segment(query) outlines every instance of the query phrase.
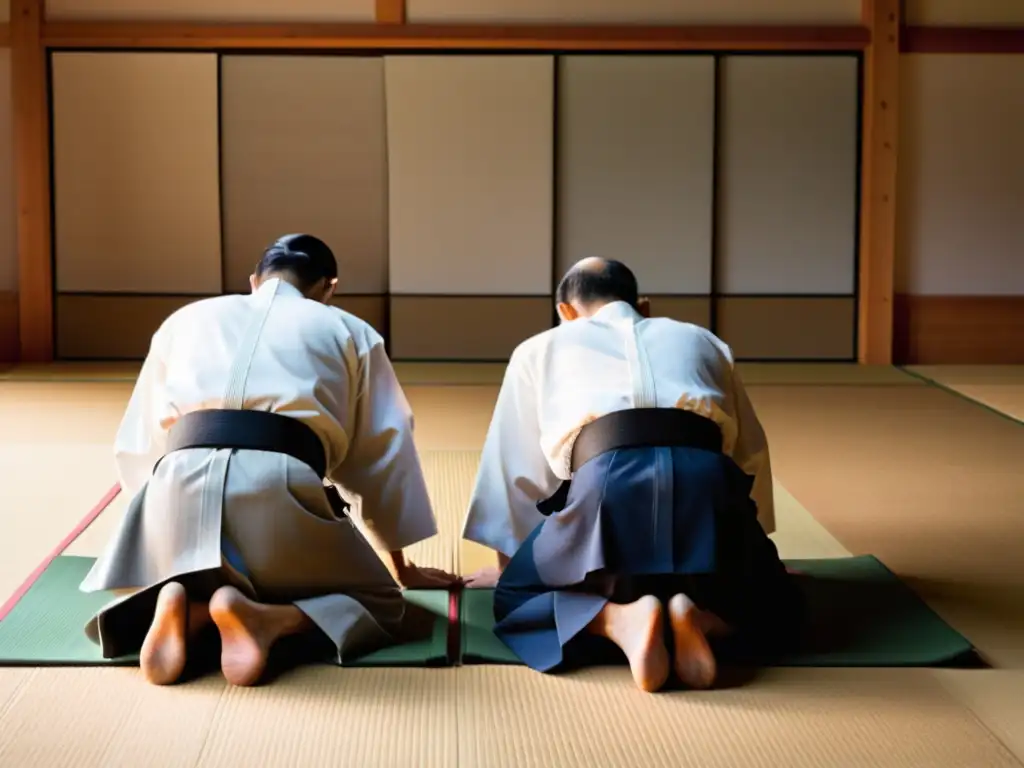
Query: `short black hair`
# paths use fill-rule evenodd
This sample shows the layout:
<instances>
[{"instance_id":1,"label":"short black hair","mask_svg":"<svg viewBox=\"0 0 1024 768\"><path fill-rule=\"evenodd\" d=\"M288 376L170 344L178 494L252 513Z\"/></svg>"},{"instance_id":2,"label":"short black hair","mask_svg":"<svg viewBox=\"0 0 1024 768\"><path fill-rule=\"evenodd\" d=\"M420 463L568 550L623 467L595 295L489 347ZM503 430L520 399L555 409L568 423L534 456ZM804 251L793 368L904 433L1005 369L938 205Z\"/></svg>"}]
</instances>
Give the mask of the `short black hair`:
<instances>
[{"instance_id":1,"label":"short black hair","mask_svg":"<svg viewBox=\"0 0 1024 768\"><path fill-rule=\"evenodd\" d=\"M271 274L285 272L290 273L304 291L323 279L332 280L338 277L337 262L331 249L320 239L308 234L290 234L280 238L267 248L256 269L257 278Z\"/></svg>"},{"instance_id":2,"label":"short black hair","mask_svg":"<svg viewBox=\"0 0 1024 768\"><path fill-rule=\"evenodd\" d=\"M638 283L635 276L629 268L619 261L601 259L589 264L576 264L564 276L557 287L556 296L558 303L578 303L585 306L600 302L624 301L635 309L638 305L639 297Z\"/></svg>"}]
</instances>

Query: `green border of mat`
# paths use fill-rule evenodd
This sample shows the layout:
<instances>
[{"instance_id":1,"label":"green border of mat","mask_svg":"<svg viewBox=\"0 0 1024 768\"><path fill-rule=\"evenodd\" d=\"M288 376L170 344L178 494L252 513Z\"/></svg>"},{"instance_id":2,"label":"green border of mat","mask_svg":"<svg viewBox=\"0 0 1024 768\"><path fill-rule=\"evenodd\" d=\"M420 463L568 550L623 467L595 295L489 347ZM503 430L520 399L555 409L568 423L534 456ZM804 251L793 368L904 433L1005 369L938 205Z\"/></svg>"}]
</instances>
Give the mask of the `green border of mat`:
<instances>
[{"instance_id":1,"label":"green border of mat","mask_svg":"<svg viewBox=\"0 0 1024 768\"><path fill-rule=\"evenodd\" d=\"M137 656L109 660L100 657L98 648L85 636L84 625L95 613L116 597L108 592L88 593L76 592L77 588L95 561L93 557L61 556L54 559L0 623L0 667L31 666L89 667L96 666L135 666L138 662ZM450 666L453 662L449 652L450 614L450 596L447 591L417 590L404 593L407 602L434 614L436 618L430 638L381 649L339 665L343 667L435 667ZM54 591L60 592L62 599L51 604L62 616L51 624L62 628L69 627L76 630L47 644L47 649L56 648L51 652L40 653L36 648L25 648L25 639L10 634L26 633L33 639L46 629L38 619L48 613L26 608L28 601L45 599ZM76 590L74 598L70 599L66 592L70 584ZM407 660L408 654L416 653L419 648L420 660ZM4 652L5 644L14 645L15 653Z\"/></svg>"},{"instance_id":2,"label":"green border of mat","mask_svg":"<svg viewBox=\"0 0 1024 768\"><path fill-rule=\"evenodd\" d=\"M725 649L725 658L734 663L761 664L772 667L855 668L859 667L916 668L981 667L986 666L970 641L943 619L900 579L875 557L867 555L855 557L787 560L786 565L797 572L813 570L813 574L795 577L821 581L835 579L848 589L867 590L881 586L895 605L911 603L920 614L918 620L930 626L930 631L944 636L938 644L948 648L942 653L914 657L913 653L891 654L904 657L901 662L879 662L884 654L860 648L844 651L838 648L828 650L806 646L797 654L771 661L759 660ZM493 618L487 607L492 603L493 590L465 590L460 603L460 621L461 629L460 658L464 665L521 665L520 661L493 633ZM812 603L821 601L826 595L826 588L819 587L819 591L807 590ZM843 611L850 603L825 607L818 615L827 618L830 610ZM484 649L481 655L472 652L468 646L472 643ZM826 622L814 624L820 628L826 626ZM842 661L828 663L830 658Z\"/></svg>"}]
</instances>

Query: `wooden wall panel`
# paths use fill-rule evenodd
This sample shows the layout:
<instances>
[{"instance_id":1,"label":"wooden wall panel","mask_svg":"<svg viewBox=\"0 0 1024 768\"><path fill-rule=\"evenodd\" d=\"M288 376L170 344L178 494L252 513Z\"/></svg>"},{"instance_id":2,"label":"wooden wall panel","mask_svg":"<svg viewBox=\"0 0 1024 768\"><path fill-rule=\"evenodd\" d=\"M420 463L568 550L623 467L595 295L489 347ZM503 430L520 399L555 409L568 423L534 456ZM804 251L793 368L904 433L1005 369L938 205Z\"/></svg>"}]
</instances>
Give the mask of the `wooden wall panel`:
<instances>
[{"instance_id":1,"label":"wooden wall panel","mask_svg":"<svg viewBox=\"0 0 1024 768\"><path fill-rule=\"evenodd\" d=\"M19 315L18 294L12 291L0 291L0 363L16 362L19 358Z\"/></svg>"},{"instance_id":2,"label":"wooden wall panel","mask_svg":"<svg viewBox=\"0 0 1024 768\"><path fill-rule=\"evenodd\" d=\"M221 289L221 241L218 144L217 62L215 54L145 53L58 53L53 56L53 119L57 291L189 294L219 293Z\"/></svg>"},{"instance_id":3,"label":"wooden wall panel","mask_svg":"<svg viewBox=\"0 0 1024 768\"><path fill-rule=\"evenodd\" d=\"M1006 26L1024 26L1024 4L1016 0L930 0L906 0L904 15L908 24L927 26L991 27Z\"/></svg>"},{"instance_id":4,"label":"wooden wall panel","mask_svg":"<svg viewBox=\"0 0 1024 768\"><path fill-rule=\"evenodd\" d=\"M896 364L940 365L945 364L1024 364L1024 296L912 296L897 294L895 305L894 354Z\"/></svg>"},{"instance_id":5,"label":"wooden wall panel","mask_svg":"<svg viewBox=\"0 0 1024 768\"><path fill-rule=\"evenodd\" d=\"M712 300L704 297L691 297L656 295L648 295L652 317L664 317L682 322L690 323L710 329Z\"/></svg>"},{"instance_id":6,"label":"wooden wall panel","mask_svg":"<svg viewBox=\"0 0 1024 768\"><path fill-rule=\"evenodd\" d=\"M339 263L340 289L347 293L381 294L387 292L387 206L383 64L382 58L295 56L226 56L221 63L221 132L225 291L248 291L248 278L266 246L282 234L302 231L317 235L331 246Z\"/></svg>"},{"instance_id":7,"label":"wooden wall panel","mask_svg":"<svg viewBox=\"0 0 1024 768\"><path fill-rule=\"evenodd\" d=\"M582 257L600 256L622 260L634 270L643 292L694 294L711 292L711 254L713 186L715 73L712 57L678 56L566 56L558 64L558 235L557 272L559 276Z\"/></svg>"},{"instance_id":8,"label":"wooden wall panel","mask_svg":"<svg viewBox=\"0 0 1024 768\"><path fill-rule=\"evenodd\" d=\"M1024 66L1024 57L1011 55L928 55L901 56L901 97L897 291L905 294L937 296L1024 294Z\"/></svg>"},{"instance_id":9,"label":"wooden wall panel","mask_svg":"<svg viewBox=\"0 0 1024 768\"><path fill-rule=\"evenodd\" d=\"M141 360L147 354L152 336L167 317L185 305L207 297L172 295L58 294L56 303L57 321L57 358L62 359L105 360ZM382 296L343 296L336 296L333 304L371 324L382 334L386 331L386 298ZM0 295L0 322L3 314L3 301Z\"/></svg>"},{"instance_id":10,"label":"wooden wall panel","mask_svg":"<svg viewBox=\"0 0 1024 768\"><path fill-rule=\"evenodd\" d=\"M854 294L855 285L857 206L858 64L854 57L778 57L736 56L723 59L721 81L719 203L719 256L717 265L717 291L729 294Z\"/></svg>"},{"instance_id":11,"label":"wooden wall panel","mask_svg":"<svg viewBox=\"0 0 1024 768\"><path fill-rule=\"evenodd\" d=\"M46 0L47 17L54 20L91 20L245 22L373 22L375 17L375 0Z\"/></svg>"},{"instance_id":12,"label":"wooden wall panel","mask_svg":"<svg viewBox=\"0 0 1024 768\"><path fill-rule=\"evenodd\" d=\"M552 271L553 58L546 56L433 56L387 57L386 62L387 126L389 182L389 281L392 294L550 294Z\"/></svg>"},{"instance_id":13,"label":"wooden wall panel","mask_svg":"<svg viewBox=\"0 0 1024 768\"><path fill-rule=\"evenodd\" d=\"M744 0L407 0L407 16L411 22L455 23L474 22L502 23L657 24L854 24L859 22L860 0L776 0L754 4Z\"/></svg>"},{"instance_id":14,"label":"wooden wall panel","mask_svg":"<svg viewBox=\"0 0 1024 768\"><path fill-rule=\"evenodd\" d=\"M551 327L554 309L551 300L545 297L391 296L390 301L390 355L396 360L457 361L506 361L516 346L527 338Z\"/></svg>"},{"instance_id":15,"label":"wooden wall panel","mask_svg":"<svg viewBox=\"0 0 1024 768\"><path fill-rule=\"evenodd\" d=\"M854 336L856 304L854 298L766 298L722 297L717 303L717 334L730 345L736 358L766 360L853 360L855 355Z\"/></svg>"},{"instance_id":16,"label":"wooden wall panel","mask_svg":"<svg viewBox=\"0 0 1024 768\"><path fill-rule=\"evenodd\" d=\"M15 179L13 145L13 109L11 87L11 57L9 49L0 49L0 292L16 292L18 287L18 264L16 223L17 219L17 204L15 198Z\"/></svg>"}]
</instances>

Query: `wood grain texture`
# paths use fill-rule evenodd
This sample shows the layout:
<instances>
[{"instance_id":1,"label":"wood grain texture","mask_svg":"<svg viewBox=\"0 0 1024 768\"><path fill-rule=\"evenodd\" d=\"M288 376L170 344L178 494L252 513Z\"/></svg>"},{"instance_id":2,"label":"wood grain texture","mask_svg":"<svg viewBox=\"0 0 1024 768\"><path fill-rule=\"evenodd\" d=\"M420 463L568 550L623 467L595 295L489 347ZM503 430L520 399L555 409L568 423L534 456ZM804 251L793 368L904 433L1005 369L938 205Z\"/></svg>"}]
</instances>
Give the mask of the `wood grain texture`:
<instances>
[{"instance_id":1,"label":"wood grain texture","mask_svg":"<svg viewBox=\"0 0 1024 768\"><path fill-rule=\"evenodd\" d=\"M16 184L19 279L19 353L22 362L50 362L53 358L53 282L51 248L51 207L47 61L41 38L44 0L11 0L12 79L14 162Z\"/></svg>"},{"instance_id":2,"label":"wood grain texture","mask_svg":"<svg viewBox=\"0 0 1024 768\"><path fill-rule=\"evenodd\" d=\"M908 25L901 32L900 49L902 53L925 54L945 53L950 54L976 54L980 53L1019 54L1024 53L1024 27L967 27L921 26Z\"/></svg>"},{"instance_id":3,"label":"wood grain texture","mask_svg":"<svg viewBox=\"0 0 1024 768\"><path fill-rule=\"evenodd\" d=\"M16 362L19 357L19 326L18 295L13 292L0 292L0 363L7 363Z\"/></svg>"},{"instance_id":4,"label":"wood grain texture","mask_svg":"<svg viewBox=\"0 0 1024 768\"><path fill-rule=\"evenodd\" d=\"M895 270L899 89L900 79L899 62L900 0L863 0L863 20L872 32L872 43L865 52L863 69L862 117L861 199L859 256L858 359L862 364L889 364L892 360L893 300Z\"/></svg>"},{"instance_id":5,"label":"wood grain texture","mask_svg":"<svg viewBox=\"0 0 1024 768\"><path fill-rule=\"evenodd\" d=\"M1024 364L1024 296L918 296L896 295L894 326L894 355L896 364L942 365L947 364Z\"/></svg>"},{"instance_id":6,"label":"wood grain texture","mask_svg":"<svg viewBox=\"0 0 1024 768\"><path fill-rule=\"evenodd\" d=\"M602 51L775 50L863 50L871 40L868 29L862 26L673 26L611 25L604 26L341 24L189 24L174 22L108 22L70 21L46 23L43 37L47 46L55 48L115 49L135 48L186 49L314 49L439 50L455 48L465 50L577 50Z\"/></svg>"}]
</instances>

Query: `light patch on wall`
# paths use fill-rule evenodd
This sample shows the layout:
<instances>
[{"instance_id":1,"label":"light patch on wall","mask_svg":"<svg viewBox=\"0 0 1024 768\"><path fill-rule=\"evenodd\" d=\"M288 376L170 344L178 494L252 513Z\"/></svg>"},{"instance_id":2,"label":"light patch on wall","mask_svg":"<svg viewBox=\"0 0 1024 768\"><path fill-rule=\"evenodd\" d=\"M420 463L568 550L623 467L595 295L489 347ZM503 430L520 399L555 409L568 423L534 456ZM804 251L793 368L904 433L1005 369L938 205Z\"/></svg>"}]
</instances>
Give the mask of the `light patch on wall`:
<instances>
[{"instance_id":1,"label":"light patch on wall","mask_svg":"<svg viewBox=\"0 0 1024 768\"><path fill-rule=\"evenodd\" d=\"M13 145L12 124L13 114L11 96L11 74L10 51L3 48L0 52L0 291L16 291L18 286L17 237L16 231L17 211L15 195L15 180L13 164Z\"/></svg>"},{"instance_id":2,"label":"light patch on wall","mask_svg":"<svg viewBox=\"0 0 1024 768\"><path fill-rule=\"evenodd\" d=\"M554 68L551 56L434 56L387 57L385 64L389 190L389 277L391 293L454 295L546 295L551 291L552 255Z\"/></svg>"},{"instance_id":3,"label":"light patch on wall","mask_svg":"<svg viewBox=\"0 0 1024 768\"><path fill-rule=\"evenodd\" d=\"M94 20L240 22L372 22L375 18L375 0L46 0L46 16L51 20Z\"/></svg>"},{"instance_id":4,"label":"light patch on wall","mask_svg":"<svg viewBox=\"0 0 1024 768\"><path fill-rule=\"evenodd\" d=\"M897 285L900 292L923 295L1011 295L1024 293L1024 119L1024 57L1012 55L927 55L901 56L901 97Z\"/></svg>"},{"instance_id":5,"label":"light patch on wall","mask_svg":"<svg viewBox=\"0 0 1024 768\"><path fill-rule=\"evenodd\" d=\"M458 23L473 22L539 24L550 23L587 24L614 23L679 24L856 24L860 22L861 0L774 0L770 2L753 3L748 0L407 0L407 16L411 22Z\"/></svg>"},{"instance_id":6,"label":"light patch on wall","mask_svg":"<svg viewBox=\"0 0 1024 768\"><path fill-rule=\"evenodd\" d=\"M221 238L219 189L217 63L216 54L138 53L60 53L53 56L53 119L56 279L59 291L180 294L219 293L221 289Z\"/></svg>"},{"instance_id":7,"label":"light patch on wall","mask_svg":"<svg viewBox=\"0 0 1024 768\"><path fill-rule=\"evenodd\" d=\"M913 25L946 26L1017 26L1024 25L1024 3L1019 0L907 0L904 15L906 22Z\"/></svg>"}]
</instances>

